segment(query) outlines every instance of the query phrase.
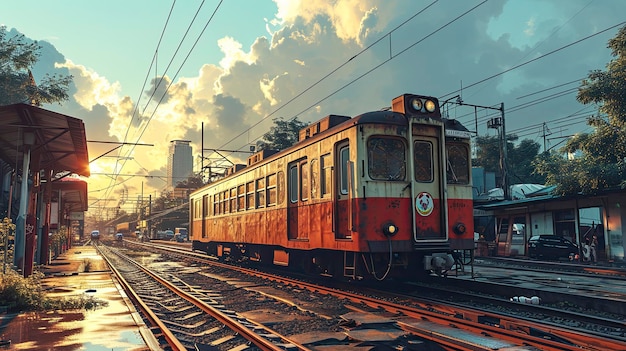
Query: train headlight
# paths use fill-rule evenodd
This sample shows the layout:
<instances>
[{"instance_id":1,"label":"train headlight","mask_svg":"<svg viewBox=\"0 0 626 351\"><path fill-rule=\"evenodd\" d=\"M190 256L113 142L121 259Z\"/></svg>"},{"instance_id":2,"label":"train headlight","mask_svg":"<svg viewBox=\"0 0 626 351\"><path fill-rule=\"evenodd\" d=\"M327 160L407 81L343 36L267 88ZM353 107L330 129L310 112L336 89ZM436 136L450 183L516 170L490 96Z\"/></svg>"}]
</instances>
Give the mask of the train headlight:
<instances>
[{"instance_id":1,"label":"train headlight","mask_svg":"<svg viewBox=\"0 0 626 351\"><path fill-rule=\"evenodd\" d=\"M436 105L434 101L430 100L426 100L424 106L427 112L431 113L435 111L436 109Z\"/></svg>"},{"instance_id":2,"label":"train headlight","mask_svg":"<svg viewBox=\"0 0 626 351\"><path fill-rule=\"evenodd\" d=\"M383 225L382 230L385 236L389 236L390 237L394 235L398 232L398 227L396 226L392 223L388 223Z\"/></svg>"},{"instance_id":3,"label":"train headlight","mask_svg":"<svg viewBox=\"0 0 626 351\"><path fill-rule=\"evenodd\" d=\"M421 100L418 98L413 98L411 101L411 107L416 111L421 111L422 109L423 104Z\"/></svg>"},{"instance_id":4,"label":"train headlight","mask_svg":"<svg viewBox=\"0 0 626 351\"><path fill-rule=\"evenodd\" d=\"M465 224L463 223L457 223L454 227L453 229L454 231L457 235L461 235L465 233L467 230L467 228Z\"/></svg>"},{"instance_id":5,"label":"train headlight","mask_svg":"<svg viewBox=\"0 0 626 351\"><path fill-rule=\"evenodd\" d=\"M392 111L404 114L410 117L418 117L424 115L429 118L441 118L440 108L438 100L433 97L409 94L404 94L398 97L397 97L392 100Z\"/></svg>"}]
</instances>

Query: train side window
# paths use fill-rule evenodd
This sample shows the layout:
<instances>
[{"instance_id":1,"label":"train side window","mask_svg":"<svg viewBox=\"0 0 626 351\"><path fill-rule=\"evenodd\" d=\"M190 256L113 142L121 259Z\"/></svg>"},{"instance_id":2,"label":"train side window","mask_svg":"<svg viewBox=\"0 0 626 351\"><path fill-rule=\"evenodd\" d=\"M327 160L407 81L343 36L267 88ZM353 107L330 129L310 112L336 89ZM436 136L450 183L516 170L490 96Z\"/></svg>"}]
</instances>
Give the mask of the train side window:
<instances>
[{"instance_id":1,"label":"train side window","mask_svg":"<svg viewBox=\"0 0 626 351\"><path fill-rule=\"evenodd\" d=\"M200 213L201 213L199 208L200 202L200 200L195 200L193 203L193 217L194 219L198 219L200 217Z\"/></svg>"},{"instance_id":2,"label":"train side window","mask_svg":"<svg viewBox=\"0 0 626 351\"><path fill-rule=\"evenodd\" d=\"M446 167L447 183L458 184L469 184L469 150L467 145L458 143L451 143L446 145L447 163Z\"/></svg>"},{"instance_id":3,"label":"train side window","mask_svg":"<svg viewBox=\"0 0 626 351\"><path fill-rule=\"evenodd\" d=\"M414 164L415 180L419 182L431 182L434 180L433 167L433 147L431 143L427 141L414 141Z\"/></svg>"},{"instance_id":4,"label":"train side window","mask_svg":"<svg viewBox=\"0 0 626 351\"><path fill-rule=\"evenodd\" d=\"M345 146L339 149L339 158L340 168L339 166L340 193L344 195L348 194L348 172L349 150L349 146Z\"/></svg>"},{"instance_id":5,"label":"train side window","mask_svg":"<svg viewBox=\"0 0 626 351\"><path fill-rule=\"evenodd\" d=\"M367 143L368 163L368 170L370 178L374 180L380 180L393 181L404 180L406 176L406 149L405 144L400 138L386 137L370 137Z\"/></svg>"},{"instance_id":6,"label":"train side window","mask_svg":"<svg viewBox=\"0 0 626 351\"><path fill-rule=\"evenodd\" d=\"M266 192L265 185L265 178L261 178L256 180L256 189L257 193L256 200L256 204L257 208L261 208L265 207L265 190Z\"/></svg>"},{"instance_id":7,"label":"train side window","mask_svg":"<svg viewBox=\"0 0 626 351\"><path fill-rule=\"evenodd\" d=\"M222 192L222 213L224 214L229 213L229 192L230 191L226 190Z\"/></svg>"},{"instance_id":8,"label":"train side window","mask_svg":"<svg viewBox=\"0 0 626 351\"><path fill-rule=\"evenodd\" d=\"M298 191L299 187L298 166L297 164L293 165L289 168L289 198L291 203L297 203L298 201L299 196Z\"/></svg>"},{"instance_id":9,"label":"train side window","mask_svg":"<svg viewBox=\"0 0 626 351\"><path fill-rule=\"evenodd\" d=\"M230 189L230 212L232 213L237 211L237 189L236 187Z\"/></svg>"},{"instance_id":10,"label":"train side window","mask_svg":"<svg viewBox=\"0 0 626 351\"><path fill-rule=\"evenodd\" d=\"M225 190L222 194L223 198L222 201L223 205L223 209L222 213L225 214L231 212L229 211L230 207L229 194L229 190Z\"/></svg>"},{"instance_id":11,"label":"train side window","mask_svg":"<svg viewBox=\"0 0 626 351\"><path fill-rule=\"evenodd\" d=\"M326 154L321 156L320 160L321 160L320 164L321 170L321 179L320 183L321 189L321 197L323 198L330 195L332 187L332 162L330 154Z\"/></svg>"},{"instance_id":12,"label":"train side window","mask_svg":"<svg viewBox=\"0 0 626 351\"><path fill-rule=\"evenodd\" d=\"M319 175L320 171L319 169L318 160L316 159L312 159L314 160L311 160L311 193L311 198L314 199L318 197L319 181Z\"/></svg>"},{"instance_id":13,"label":"train side window","mask_svg":"<svg viewBox=\"0 0 626 351\"><path fill-rule=\"evenodd\" d=\"M246 193L247 209L254 209L255 207L255 193L254 182L248 182L246 185Z\"/></svg>"},{"instance_id":14,"label":"train side window","mask_svg":"<svg viewBox=\"0 0 626 351\"><path fill-rule=\"evenodd\" d=\"M238 205L238 211L243 211L246 209L245 202L245 198L246 194L245 190L245 186L242 184L237 187Z\"/></svg>"},{"instance_id":15,"label":"train side window","mask_svg":"<svg viewBox=\"0 0 626 351\"><path fill-rule=\"evenodd\" d=\"M208 217L209 213L210 205L210 198L208 195L204 195L203 197L202 208L202 217L200 218L204 218Z\"/></svg>"},{"instance_id":16,"label":"train side window","mask_svg":"<svg viewBox=\"0 0 626 351\"><path fill-rule=\"evenodd\" d=\"M309 171L308 166L309 166L307 162L302 162L300 165L300 188L301 200L304 201L308 200L309 196Z\"/></svg>"},{"instance_id":17,"label":"train side window","mask_svg":"<svg viewBox=\"0 0 626 351\"><path fill-rule=\"evenodd\" d=\"M214 194L213 197L213 215L219 215L220 213L220 203L219 194Z\"/></svg>"},{"instance_id":18,"label":"train side window","mask_svg":"<svg viewBox=\"0 0 626 351\"><path fill-rule=\"evenodd\" d=\"M267 176L267 190L268 206L275 206L277 202L276 183L276 174L271 174Z\"/></svg>"}]
</instances>

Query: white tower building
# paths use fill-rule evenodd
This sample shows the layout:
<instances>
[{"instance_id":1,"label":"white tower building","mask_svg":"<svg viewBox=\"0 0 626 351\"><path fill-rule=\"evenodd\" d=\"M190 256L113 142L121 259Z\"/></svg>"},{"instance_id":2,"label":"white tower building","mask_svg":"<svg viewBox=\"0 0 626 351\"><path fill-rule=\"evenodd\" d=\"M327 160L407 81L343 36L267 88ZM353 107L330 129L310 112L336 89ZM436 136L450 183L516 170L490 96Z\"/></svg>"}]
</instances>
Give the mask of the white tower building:
<instances>
[{"instance_id":1,"label":"white tower building","mask_svg":"<svg viewBox=\"0 0 626 351\"><path fill-rule=\"evenodd\" d=\"M187 178L193 174L193 165L192 148L190 145L190 141L186 140L172 140L170 142L167 167L167 186L171 189L181 182L187 180Z\"/></svg>"}]
</instances>

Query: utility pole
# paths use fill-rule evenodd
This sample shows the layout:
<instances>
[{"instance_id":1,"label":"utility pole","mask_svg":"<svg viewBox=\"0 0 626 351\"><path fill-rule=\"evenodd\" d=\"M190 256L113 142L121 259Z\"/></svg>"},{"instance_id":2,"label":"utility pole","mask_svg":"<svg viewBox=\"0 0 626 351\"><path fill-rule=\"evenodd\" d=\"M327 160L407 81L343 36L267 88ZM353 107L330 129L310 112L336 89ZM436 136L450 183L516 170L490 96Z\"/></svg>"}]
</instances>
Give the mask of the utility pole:
<instances>
[{"instance_id":1,"label":"utility pole","mask_svg":"<svg viewBox=\"0 0 626 351\"><path fill-rule=\"evenodd\" d=\"M487 124L489 129L498 129L499 133L500 151L500 159L501 181L501 187L503 188L504 194L504 199L510 199L510 192L508 179L507 158L507 145L505 128L504 117L504 110L503 103L501 103L501 108L499 109L501 112L501 117L491 118Z\"/></svg>"},{"instance_id":2,"label":"utility pole","mask_svg":"<svg viewBox=\"0 0 626 351\"><path fill-rule=\"evenodd\" d=\"M150 193L149 198L149 216L147 222L147 233L143 235L148 235L148 238L152 238L151 231L152 219L151 221L152 213L152 196Z\"/></svg>"},{"instance_id":3,"label":"utility pole","mask_svg":"<svg viewBox=\"0 0 626 351\"><path fill-rule=\"evenodd\" d=\"M201 153L200 158L201 164L200 171L202 182L203 184L204 182L204 171L205 173L204 166L204 122L202 122L201 125Z\"/></svg>"},{"instance_id":4,"label":"utility pole","mask_svg":"<svg viewBox=\"0 0 626 351\"><path fill-rule=\"evenodd\" d=\"M501 185L503 189L505 199L511 199L508 176L507 153L507 146L505 122L504 102L502 102L499 107L485 106L464 103L460 97L461 96L455 96L443 102L442 106L448 103L453 103L462 106L470 106L475 108L475 117L476 115L476 108L481 108L500 111L500 117L492 118L487 122L488 128L497 129L499 130L500 149L500 161L501 181ZM476 121L476 133L478 132L477 123ZM455 97L457 101L452 101Z\"/></svg>"},{"instance_id":5,"label":"utility pole","mask_svg":"<svg viewBox=\"0 0 626 351\"><path fill-rule=\"evenodd\" d=\"M139 220L138 222L139 226L142 226L143 222L144 217L145 219L144 212L144 208L143 204L144 200L144 183L142 180L141 187L141 194L139 212Z\"/></svg>"},{"instance_id":6,"label":"utility pole","mask_svg":"<svg viewBox=\"0 0 626 351\"><path fill-rule=\"evenodd\" d=\"M507 200L511 199L508 175L508 170L507 159L508 161L507 152L507 144L505 122L504 108L504 104L502 101L500 105L501 119L501 138L502 142L501 147L502 157L501 162L502 180L502 184L504 192L504 196Z\"/></svg>"}]
</instances>

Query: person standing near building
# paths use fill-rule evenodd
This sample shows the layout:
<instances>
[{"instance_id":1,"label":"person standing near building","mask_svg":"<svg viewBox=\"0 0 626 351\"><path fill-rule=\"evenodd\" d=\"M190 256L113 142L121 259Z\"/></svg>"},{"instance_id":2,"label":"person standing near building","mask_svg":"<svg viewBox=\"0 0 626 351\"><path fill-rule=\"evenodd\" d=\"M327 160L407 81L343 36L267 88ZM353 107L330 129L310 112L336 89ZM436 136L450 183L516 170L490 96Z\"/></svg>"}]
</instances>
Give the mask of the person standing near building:
<instances>
[{"instance_id":1,"label":"person standing near building","mask_svg":"<svg viewBox=\"0 0 626 351\"><path fill-rule=\"evenodd\" d=\"M597 262L597 250L598 242L597 235L594 234L589 245L590 255L590 260L595 263Z\"/></svg>"}]
</instances>

